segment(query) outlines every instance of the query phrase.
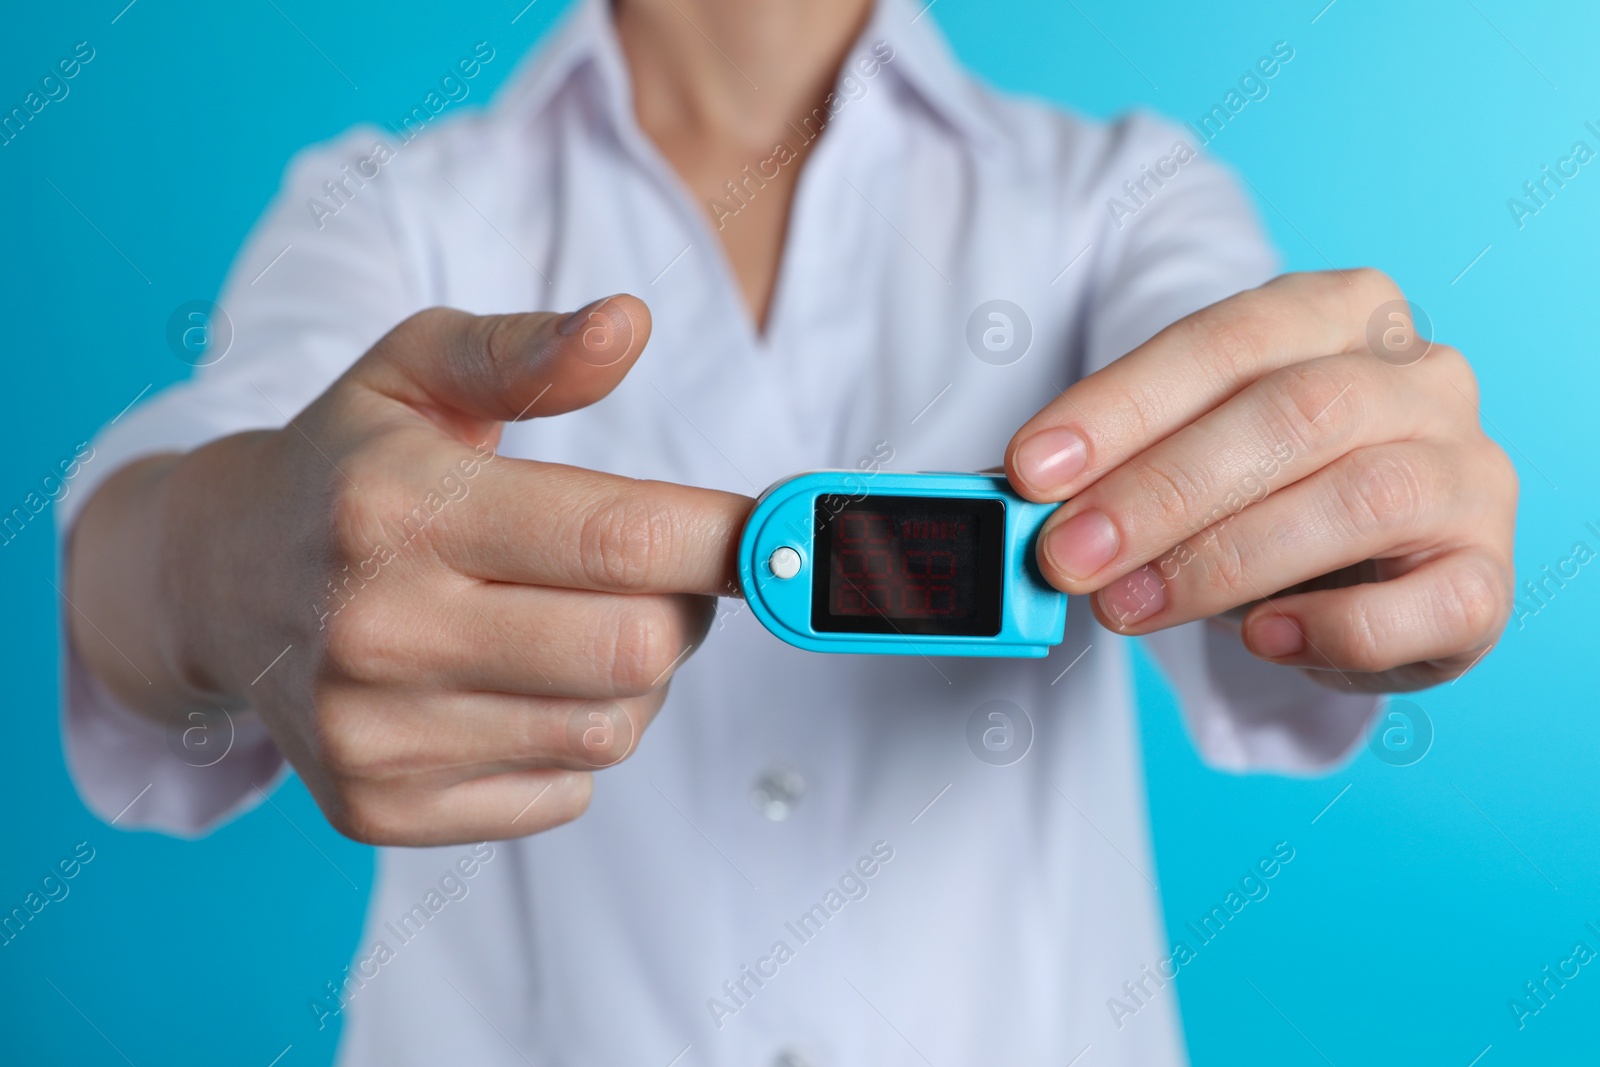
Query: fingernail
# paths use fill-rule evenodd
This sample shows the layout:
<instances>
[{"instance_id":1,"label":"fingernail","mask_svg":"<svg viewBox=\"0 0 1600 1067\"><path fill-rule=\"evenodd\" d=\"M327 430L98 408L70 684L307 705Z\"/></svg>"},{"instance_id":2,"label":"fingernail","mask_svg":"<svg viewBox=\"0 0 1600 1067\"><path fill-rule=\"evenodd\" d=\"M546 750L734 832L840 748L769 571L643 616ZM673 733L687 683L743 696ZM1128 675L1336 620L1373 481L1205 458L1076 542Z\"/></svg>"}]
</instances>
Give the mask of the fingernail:
<instances>
[{"instance_id":1,"label":"fingernail","mask_svg":"<svg viewBox=\"0 0 1600 1067\"><path fill-rule=\"evenodd\" d=\"M613 297L609 296L595 301L572 313L558 324L557 333L563 336L570 336L578 331L587 319L590 313L596 311Z\"/></svg>"},{"instance_id":2,"label":"fingernail","mask_svg":"<svg viewBox=\"0 0 1600 1067\"><path fill-rule=\"evenodd\" d=\"M1030 437L1019 445L1015 457L1015 465L1018 477L1031 489L1043 495L1065 487L1085 467L1087 455L1086 442L1077 434L1061 427L1042 431Z\"/></svg>"},{"instance_id":3,"label":"fingernail","mask_svg":"<svg viewBox=\"0 0 1600 1067\"><path fill-rule=\"evenodd\" d=\"M1095 508L1073 516L1053 529L1045 536L1044 553L1048 562L1068 578L1079 581L1089 578L1113 558L1119 548L1120 538L1114 525L1104 513Z\"/></svg>"},{"instance_id":4,"label":"fingernail","mask_svg":"<svg viewBox=\"0 0 1600 1067\"><path fill-rule=\"evenodd\" d=\"M1255 621L1249 629L1247 643L1251 651L1264 658L1273 659L1296 655L1305 649L1304 636L1293 620L1283 615L1265 615Z\"/></svg>"},{"instance_id":5,"label":"fingernail","mask_svg":"<svg viewBox=\"0 0 1600 1067\"><path fill-rule=\"evenodd\" d=\"M1153 616L1166 606L1165 586L1153 567L1147 565L1111 583L1099 594L1104 613L1121 626L1127 626Z\"/></svg>"}]
</instances>

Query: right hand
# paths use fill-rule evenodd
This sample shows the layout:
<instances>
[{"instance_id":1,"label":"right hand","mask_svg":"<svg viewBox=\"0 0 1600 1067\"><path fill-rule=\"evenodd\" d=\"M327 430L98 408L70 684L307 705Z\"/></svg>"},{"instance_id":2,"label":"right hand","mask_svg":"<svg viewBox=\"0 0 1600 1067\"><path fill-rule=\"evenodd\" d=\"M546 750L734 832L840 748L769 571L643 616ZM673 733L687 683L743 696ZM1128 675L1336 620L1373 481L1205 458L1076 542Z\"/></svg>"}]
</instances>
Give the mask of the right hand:
<instances>
[{"instance_id":1,"label":"right hand","mask_svg":"<svg viewBox=\"0 0 1600 1067\"><path fill-rule=\"evenodd\" d=\"M626 757L663 703L669 678L706 635L718 595L737 595L735 548L751 502L743 496L493 455L503 421L580 409L610 393L642 351L649 332L649 311L634 297L617 296L574 314L478 316L441 308L421 312L397 326L286 428L223 438L144 475L157 501L156 640L144 662L167 679L169 721L174 704L254 710L338 830L362 842L425 846L523 836L573 819L589 804L593 770ZM95 515L101 491L86 509L74 547L74 592L109 582L116 551L96 552ZM83 633L79 646L98 673L117 674L117 660L91 655L95 633ZM124 607L103 613L137 627L150 609ZM153 691L135 682L124 691L149 713ZM258 683L252 681L285 645L292 648Z\"/></svg>"}]
</instances>

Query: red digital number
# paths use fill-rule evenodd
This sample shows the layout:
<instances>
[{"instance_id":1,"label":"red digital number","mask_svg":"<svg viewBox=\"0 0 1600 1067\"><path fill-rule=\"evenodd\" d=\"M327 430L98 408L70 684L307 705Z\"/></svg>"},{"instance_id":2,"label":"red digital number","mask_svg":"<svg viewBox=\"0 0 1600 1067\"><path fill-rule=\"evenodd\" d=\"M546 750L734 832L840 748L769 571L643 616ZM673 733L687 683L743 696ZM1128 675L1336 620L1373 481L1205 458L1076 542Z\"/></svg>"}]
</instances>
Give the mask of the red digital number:
<instances>
[{"instance_id":1,"label":"red digital number","mask_svg":"<svg viewBox=\"0 0 1600 1067\"><path fill-rule=\"evenodd\" d=\"M892 617L922 618L948 616L956 611L953 583L957 561L954 552L934 549L894 552L895 520L889 515L867 512L847 512L841 515L833 555L837 575L844 580L833 587L831 610L834 615L881 614Z\"/></svg>"},{"instance_id":2,"label":"red digital number","mask_svg":"<svg viewBox=\"0 0 1600 1067\"><path fill-rule=\"evenodd\" d=\"M951 584L955 571L955 554L944 550L907 551L903 559L905 578L903 586L903 614L912 617L936 617L950 614L954 609L954 593Z\"/></svg>"}]
</instances>

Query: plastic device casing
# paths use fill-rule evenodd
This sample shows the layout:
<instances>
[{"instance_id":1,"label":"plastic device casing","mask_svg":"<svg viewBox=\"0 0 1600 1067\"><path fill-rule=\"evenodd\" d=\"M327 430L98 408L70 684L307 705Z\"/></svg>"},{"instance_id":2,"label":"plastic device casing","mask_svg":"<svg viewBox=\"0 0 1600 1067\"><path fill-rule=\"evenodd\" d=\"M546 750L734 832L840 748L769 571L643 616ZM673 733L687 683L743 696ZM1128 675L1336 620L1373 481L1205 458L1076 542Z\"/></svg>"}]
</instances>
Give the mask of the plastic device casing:
<instances>
[{"instance_id":1,"label":"plastic device casing","mask_svg":"<svg viewBox=\"0 0 1600 1067\"><path fill-rule=\"evenodd\" d=\"M1068 597L1045 583L1034 562L1033 545L1045 518L1059 505L1031 503L1012 492L1004 475L965 473L825 470L804 473L773 484L760 496L746 524L739 550L740 579L749 608L769 631L790 644L816 652L940 656L1042 657L1063 640ZM856 501L876 496L1000 499L1005 505L1000 632L993 636L957 636L819 632L812 627L815 508L819 496L840 496ZM793 548L801 559L799 572L786 580L774 576L767 560L781 547Z\"/></svg>"}]
</instances>

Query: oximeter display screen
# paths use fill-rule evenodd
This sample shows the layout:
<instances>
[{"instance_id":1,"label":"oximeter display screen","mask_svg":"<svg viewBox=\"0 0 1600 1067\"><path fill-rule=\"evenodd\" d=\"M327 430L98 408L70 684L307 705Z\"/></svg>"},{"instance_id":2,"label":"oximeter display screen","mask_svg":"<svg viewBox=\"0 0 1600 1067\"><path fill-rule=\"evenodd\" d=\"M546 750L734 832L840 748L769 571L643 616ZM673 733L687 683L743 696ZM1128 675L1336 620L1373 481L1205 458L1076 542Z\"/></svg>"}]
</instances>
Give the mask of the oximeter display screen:
<instances>
[{"instance_id":1,"label":"oximeter display screen","mask_svg":"<svg viewBox=\"0 0 1600 1067\"><path fill-rule=\"evenodd\" d=\"M816 499L812 611L812 626L815 631L841 633L894 633L947 636L996 636L1000 630L1005 504L1000 499L881 496L850 497L824 495Z\"/></svg>"}]
</instances>

